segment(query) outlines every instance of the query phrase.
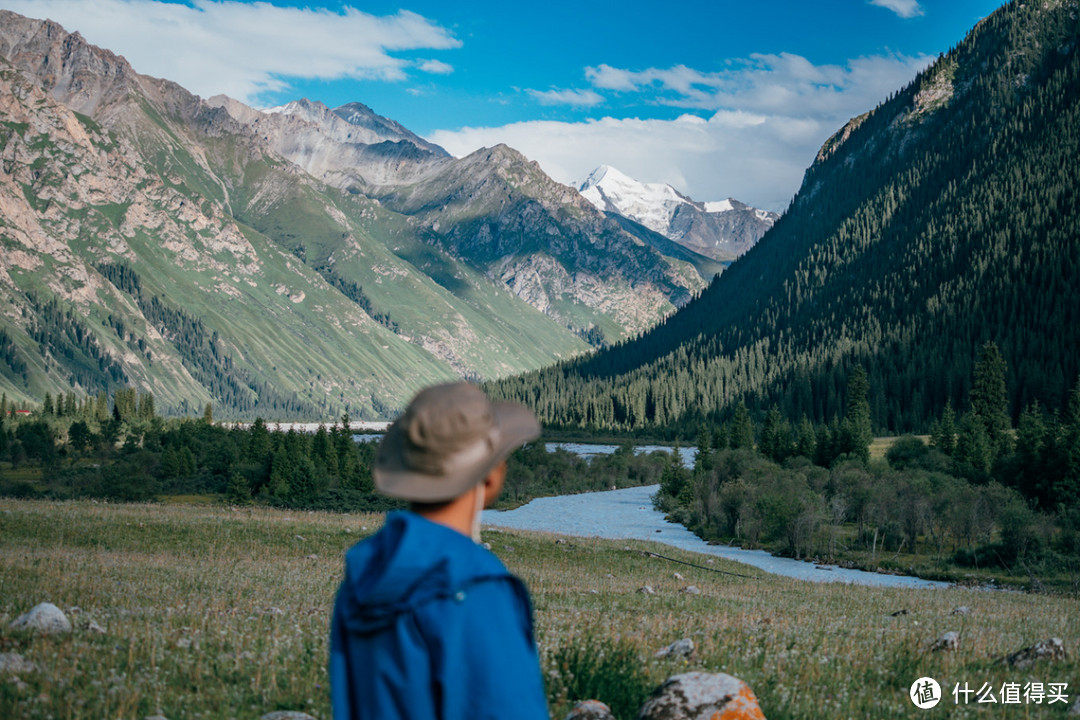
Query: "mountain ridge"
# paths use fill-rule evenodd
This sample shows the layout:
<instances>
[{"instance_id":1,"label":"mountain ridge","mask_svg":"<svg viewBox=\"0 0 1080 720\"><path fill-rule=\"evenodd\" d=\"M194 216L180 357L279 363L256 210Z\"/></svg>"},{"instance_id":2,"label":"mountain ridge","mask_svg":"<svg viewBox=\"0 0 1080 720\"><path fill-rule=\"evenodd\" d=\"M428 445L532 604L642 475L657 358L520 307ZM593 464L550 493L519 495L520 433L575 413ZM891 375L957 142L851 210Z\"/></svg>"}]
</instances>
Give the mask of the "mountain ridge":
<instances>
[{"instance_id":1,"label":"mountain ridge","mask_svg":"<svg viewBox=\"0 0 1080 720\"><path fill-rule=\"evenodd\" d=\"M704 255L720 262L730 262L754 245L779 217L776 213L753 208L733 198L711 202L698 202L681 193L671 186L663 183L642 183L607 165L602 165L593 171L578 187L580 193L601 211L628 218L698 254Z\"/></svg>"},{"instance_id":2,"label":"mountain ridge","mask_svg":"<svg viewBox=\"0 0 1080 720\"><path fill-rule=\"evenodd\" d=\"M312 104L300 107L317 119L243 109L233 101L206 102L170 81L140 75L123 59L54 24L0 11L0 244L3 248L0 386L11 398L29 399L72 389L91 394L129 385L157 395L160 409L183 413L213 401L222 416L374 417L392 414L419 386L454 377L489 379L572 356L595 344L640 332L704 287L703 277L684 259L666 259L633 233L610 221L519 156L499 150L480 180L461 169L484 165L482 154L464 163L357 104L340 109L345 118ZM360 120L376 128L375 144L356 142L351 156L331 132L358 133ZM104 273L139 279L140 296L116 286ZM458 185L441 189L429 178L458 168ZM432 206L411 215L404 211L419 191ZM365 163L350 167L340 157L364 156ZM307 157L315 175L288 157Z\"/></svg>"}]
</instances>

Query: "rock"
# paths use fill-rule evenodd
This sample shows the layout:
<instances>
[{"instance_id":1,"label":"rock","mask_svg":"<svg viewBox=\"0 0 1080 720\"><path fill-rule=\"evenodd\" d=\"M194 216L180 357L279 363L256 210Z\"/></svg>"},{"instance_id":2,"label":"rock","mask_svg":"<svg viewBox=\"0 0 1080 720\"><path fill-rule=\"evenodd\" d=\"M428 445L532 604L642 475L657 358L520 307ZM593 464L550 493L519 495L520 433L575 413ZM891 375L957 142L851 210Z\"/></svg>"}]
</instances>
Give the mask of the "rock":
<instances>
[{"instance_id":1,"label":"rock","mask_svg":"<svg viewBox=\"0 0 1080 720\"><path fill-rule=\"evenodd\" d=\"M564 720L615 720L610 708L604 703L597 700L586 700L577 703L571 710Z\"/></svg>"},{"instance_id":2,"label":"rock","mask_svg":"<svg viewBox=\"0 0 1080 720\"><path fill-rule=\"evenodd\" d=\"M755 695L748 685L737 678L723 673L715 674L700 672L692 672L671 677L662 684L642 707L637 717L638 720L692 720L720 718L727 720L766 720Z\"/></svg>"},{"instance_id":3,"label":"rock","mask_svg":"<svg viewBox=\"0 0 1080 720\"><path fill-rule=\"evenodd\" d=\"M41 603L12 622L10 627L15 630L28 629L48 634L58 634L71 632L72 626L65 614L56 606L50 603Z\"/></svg>"},{"instance_id":4,"label":"rock","mask_svg":"<svg viewBox=\"0 0 1080 720\"><path fill-rule=\"evenodd\" d=\"M670 657L675 658L689 658L693 653L695 648L694 643L691 638L683 638L662 649L658 650L653 657L660 658Z\"/></svg>"},{"instance_id":5,"label":"rock","mask_svg":"<svg viewBox=\"0 0 1080 720\"><path fill-rule=\"evenodd\" d=\"M1022 669L1030 666L1038 660L1060 661L1068 659L1062 639L1056 637L1041 641L1031 646L1017 651L999 660L1013 667Z\"/></svg>"},{"instance_id":6,"label":"rock","mask_svg":"<svg viewBox=\"0 0 1080 720\"><path fill-rule=\"evenodd\" d=\"M684 576L677 572L676 571L673 575L674 579L679 580L684 580Z\"/></svg>"},{"instance_id":7,"label":"rock","mask_svg":"<svg viewBox=\"0 0 1080 720\"><path fill-rule=\"evenodd\" d=\"M694 595L701 595L701 590L696 586L691 585L684 588L683 591L684 593Z\"/></svg>"},{"instance_id":8,"label":"rock","mask_svg":"<svg viewBox=\"0 0 1080 720\"><path fill-rule=\"evenodd\" d=\"M152 716L148 716L142 719L145 720L168 720L168 718L162 715L156 715Z\"/></svg>"},{"instance_id":9,"label":"rock","mask_svg":"<svg viewBox=\"0 0 1080 720\"><path fill-rule=\"evenodd\" d=\"M297 711L276 711L265 714L260 717L260 720L317 720L313 717L305 713Z\"/></svg>"},{"instance_id":10,"label":"rock","mask_svg":"<svg viewBox=\"0 0 1080 720\"><path fill-rule=\"evenodd\" d=\"M637 592L641 594L653 595L655 592L651 585L645 585L640 588Z\"/></svg>"},{"instance_id":11,"label":"rock","mask_svg":"<svg viewBox=\"0 0 1080 720\"><path fill-rule=\"evenodd\" d=\"M959 633L954 631L949 631L942 635L931 647L931 651L953 651L957 649L959 644Z\"/></svg>"},{"instance_id":12,"label":"rock","mask_svg":"<svg viewBox=\"0 0 1080 720\"><path fill-rule=\"evenodd\" d=\"M1067 713L1067 717L1080 717L1080 696L1077 696L1076 700L1075 700Z\"/></svg>"},{"instance_id":13,"label":"rock","mask_svg":"<svg viewBox=\"0 0 1080 720\"><path fill-rule=\"evenodd\" d=\"M37 671L37 666L32 662L25 660L19 653L0 653L0 673L17 674L23 674Z\"/></svg>"},{"instance_id":14,"label":"rock","mask_svg":"<svg viewBox=\"0 0 1080 720\"><path fill-rule=\"evenodd\" d=\"M950 615L966 615L970 613L971 609L967 606L959 606L952 611Z\"/></svg>"}]
</instances>

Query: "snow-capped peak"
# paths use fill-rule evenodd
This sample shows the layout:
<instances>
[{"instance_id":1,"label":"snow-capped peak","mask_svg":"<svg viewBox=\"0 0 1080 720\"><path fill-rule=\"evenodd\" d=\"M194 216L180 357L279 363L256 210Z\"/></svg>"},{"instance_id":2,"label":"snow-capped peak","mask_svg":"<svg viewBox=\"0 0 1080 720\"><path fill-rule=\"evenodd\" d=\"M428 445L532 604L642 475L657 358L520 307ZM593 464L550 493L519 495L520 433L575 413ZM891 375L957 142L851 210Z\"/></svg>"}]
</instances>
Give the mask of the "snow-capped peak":
<instances>
[{"instance_id":1,"label":"snow-capped peak","mask_svg":"<svg viewBox=\"0 0 1080 720\"><path fill-rule=\"evenodd\" d=\"M706 212L727 212L735 209L730 198L724 200L704 203L704 205Z\"/></svg>"},{"instance_id":2,"label":"snow-capped peak","mask_svg":"<svg viewBox=\"0 0 1080 720\"><path fill-rule=\"evenodd\" d=\"M639 182L604 164L594 170L578 189L585 199L602 211L622 215L694 251L721 261L733 260L752 246L778 218L777 214L753 208L733 198L710 202L696 202L667 184Z\"/></svg>"},{"instance_id":3,"label":"snow-capped peak","mask_svg":"<svg viewBox=\"0 0 1080 720\"><path fill-rule=\"evenodd\" d=\"M667 232L671 219L679 205L693 203L669 185L661 183L643 183L633 179L610 166L602 165L592 172L579 187L581 194L600 210L615 212L631 218L652 230L663 234Z\"/></svg>"}]
</instances>

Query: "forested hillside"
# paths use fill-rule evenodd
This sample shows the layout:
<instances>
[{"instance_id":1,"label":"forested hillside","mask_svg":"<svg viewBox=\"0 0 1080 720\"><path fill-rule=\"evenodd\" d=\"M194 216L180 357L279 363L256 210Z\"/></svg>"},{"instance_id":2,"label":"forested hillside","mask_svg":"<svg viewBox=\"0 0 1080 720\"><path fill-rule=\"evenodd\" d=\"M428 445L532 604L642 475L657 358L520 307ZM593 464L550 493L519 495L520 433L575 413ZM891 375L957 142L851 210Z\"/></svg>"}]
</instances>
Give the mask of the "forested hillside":
<instances>
[{"instance_id":1,"label":"forested hillside","mask_svg":"<svg viewBox=\"0 0 1080 720\"><path fill-rule=\"evenodd\" d=\"M549 424L692 434L702 419L724 419L741 399L758 418L775 403L786 417L824 423L843 413L845 380L857 364L867 368L872 424L878 432L926 431L947 406L966 408L978 349L993 341L1004 356L1012 422L1035 399L1050 410L1061 410L1080 369L1080 229L1077 192L1080 150L1080 15L1074 2L1008 4L983 21L962 42L878 108L850 122L823 147L789 209L766 236L697 299L656 329L604 353L492 385L495 393L529 402Z\"/></svg>"}]
</instances>

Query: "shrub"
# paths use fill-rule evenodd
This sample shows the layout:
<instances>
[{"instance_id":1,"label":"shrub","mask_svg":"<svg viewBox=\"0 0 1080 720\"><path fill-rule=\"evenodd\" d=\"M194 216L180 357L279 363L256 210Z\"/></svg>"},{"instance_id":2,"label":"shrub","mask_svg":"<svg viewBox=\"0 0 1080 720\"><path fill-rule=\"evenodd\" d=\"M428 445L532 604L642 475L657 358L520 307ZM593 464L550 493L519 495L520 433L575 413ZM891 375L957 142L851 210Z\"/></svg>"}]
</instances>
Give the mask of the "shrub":
<instances>
[{"instance_id":1,"label":"shrub","mask_svg":"<svg viewBox=\"0 0 1080 720\"><path fill-rule=\"evenodd\" d=\"M635 717L638 710L651 693L652 685L644 669L644 663L637 653L634 644L627 640L601 636L589 632L554 650L550 658L548 670L552 679L548 684L549 698L553 707L561 701L571 704L582 700L595 699L607 704L616 718L628 720Z\"/></svg>"}]
</instances>

